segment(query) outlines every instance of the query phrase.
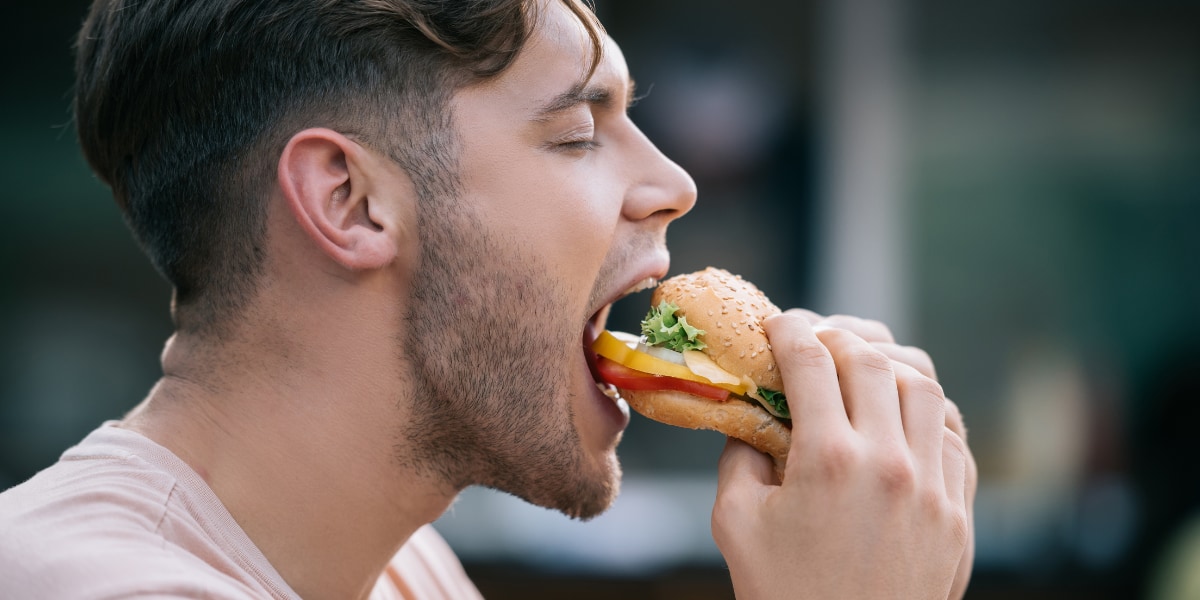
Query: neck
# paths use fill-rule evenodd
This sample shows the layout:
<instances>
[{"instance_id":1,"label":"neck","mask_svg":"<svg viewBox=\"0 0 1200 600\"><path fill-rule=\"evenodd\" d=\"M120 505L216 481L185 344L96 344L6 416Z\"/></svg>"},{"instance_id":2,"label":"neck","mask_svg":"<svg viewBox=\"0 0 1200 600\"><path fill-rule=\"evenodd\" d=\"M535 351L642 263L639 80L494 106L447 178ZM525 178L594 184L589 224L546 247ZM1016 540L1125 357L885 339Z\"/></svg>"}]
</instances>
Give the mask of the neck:
<instances>
[{"instance_id":1,"label":"neck","mask_svg":"<svg viewBox=\"0 0 1200 600\"><path fill-rule=\"evenodd\" d=\"M320 352L306 352L306 344L287 335L288 327L273 327L269 345L251 335L215 347L179 333L169 341L163 355L164 377L124 424L173 451L203 477L243 529L294 590L306 598L365 598L392 556L417 528L437 518L449 505L459 490L405 466L403 443L397 432L409 403L397 400L400 379L380 374L397 373L396 365L379 364L380 357L395 358L394 341L364 339L363 332L318 331Z\"/></svg>"}]
</instances>

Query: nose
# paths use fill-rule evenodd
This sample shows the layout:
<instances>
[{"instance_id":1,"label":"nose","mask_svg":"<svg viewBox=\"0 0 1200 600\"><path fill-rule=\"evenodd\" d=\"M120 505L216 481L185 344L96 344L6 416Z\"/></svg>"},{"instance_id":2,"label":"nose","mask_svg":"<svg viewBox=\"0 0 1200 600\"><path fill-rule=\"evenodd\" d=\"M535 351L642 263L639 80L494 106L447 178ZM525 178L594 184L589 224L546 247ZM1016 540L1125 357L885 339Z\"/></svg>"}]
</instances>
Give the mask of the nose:
<instances>
[{"instance_id":1,"label":"nose","mask_svg":"<svg viewBox=\"0 0 1200 600\"><path fill-rule=\"evenodd\" d=\"M695 205L697 194L695 182L685 170L667 157L638 129L634 133L639 151L628 153L628 167L634 175L633 184L628 190L622 211L626 218L635 221L661 217L665 224L686 214Z\"/></svg>"}]
</instances>

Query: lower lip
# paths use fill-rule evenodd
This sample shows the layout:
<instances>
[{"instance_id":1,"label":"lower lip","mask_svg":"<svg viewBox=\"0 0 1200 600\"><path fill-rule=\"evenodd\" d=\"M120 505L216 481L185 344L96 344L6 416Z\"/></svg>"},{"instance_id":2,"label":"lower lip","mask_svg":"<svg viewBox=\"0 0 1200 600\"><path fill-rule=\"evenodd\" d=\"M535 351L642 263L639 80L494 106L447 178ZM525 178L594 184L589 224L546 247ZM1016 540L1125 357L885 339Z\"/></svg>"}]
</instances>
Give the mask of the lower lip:
<instances>
[{"instance_id":1,"label":"lower lip","mask_svg":"<svg viewBox=\"0 0 1200 600\"><path fill-rule=\"evenodd\" d=\"M618 434L626 428L630 419L628 404L623 399L615 400L603 392L598 386L595 371L591 366L595 358L590 349L590 342L594 340L596 332L590 322L588 326L589 331L585 333L584 341L586 345L582 348L585 369L589 383L588 387L593 397L615 429L613 435Z\"/></svg>"},{"instance_id":2,"label":"lower lip","mask_svg":"<svg viewBox=\"0 0 1200 600\"><path fill-rule=\"evenodd\" d=\"M613 435L618 434L626 428L629 422L630 417L628 405L624 399L615 400L607 395L598 387L593 383L590 387L593 396L612 425L614 429Z\"/></svg>"}]
</instances>

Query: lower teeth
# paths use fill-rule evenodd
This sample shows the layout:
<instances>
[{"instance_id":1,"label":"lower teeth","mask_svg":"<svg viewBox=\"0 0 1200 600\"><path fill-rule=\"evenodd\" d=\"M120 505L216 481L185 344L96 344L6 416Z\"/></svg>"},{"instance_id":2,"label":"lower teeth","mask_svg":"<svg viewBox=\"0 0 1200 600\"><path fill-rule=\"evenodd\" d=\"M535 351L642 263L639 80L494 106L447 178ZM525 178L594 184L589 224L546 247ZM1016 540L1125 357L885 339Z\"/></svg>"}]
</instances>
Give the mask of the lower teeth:
<instances>
[{"instance_id":1,"label":"lower teeth","mask_svg":"<svg viewBox=\"0 0 1200 600\"><path fill-rule=\"evenodd\" d=\"M599 390L605 395L614 400L620 400L622 399L616 387L611 384L597 382L596 385Z\"/></svg>"},{"instance_id":2,"label":"lower teeth","mask_svg":"<svg viewBox=\"0 0 1200 600\"><path fill-rule=\"evenodd\" d=\"M621 397L617 388L611 384L597 382L596 385L599 390L606 396L613 400L620 410L627 416L629 416L630 409L626 400Z\"/></svg>"}]
</instances>

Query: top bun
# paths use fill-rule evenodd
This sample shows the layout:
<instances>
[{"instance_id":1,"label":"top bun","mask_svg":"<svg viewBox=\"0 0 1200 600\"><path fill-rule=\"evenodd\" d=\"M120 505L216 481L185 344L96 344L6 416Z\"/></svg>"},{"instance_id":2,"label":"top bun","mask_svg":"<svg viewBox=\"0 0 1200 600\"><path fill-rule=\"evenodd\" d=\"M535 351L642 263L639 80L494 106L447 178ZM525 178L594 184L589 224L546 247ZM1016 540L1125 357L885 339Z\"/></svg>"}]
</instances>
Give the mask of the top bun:
<instances>
[{"instance_id":1,"label":"top bun","mask_svg":"<svg viewBox=\"0 0 1200 600\"><path fill-rule=\"evenodd\" d=\"M762 323L763 319L782 312L757 287L738 276L719 268L709 267L702 271L675 276L659 284L653 293L652 302L655 306L664 301L678 306L677 315L685 316L689 324L705 331L701 339L707 345L704 351L718 366L738 376L747 376L759 387L786 393Z\"/></svg>"}]
</instances>

